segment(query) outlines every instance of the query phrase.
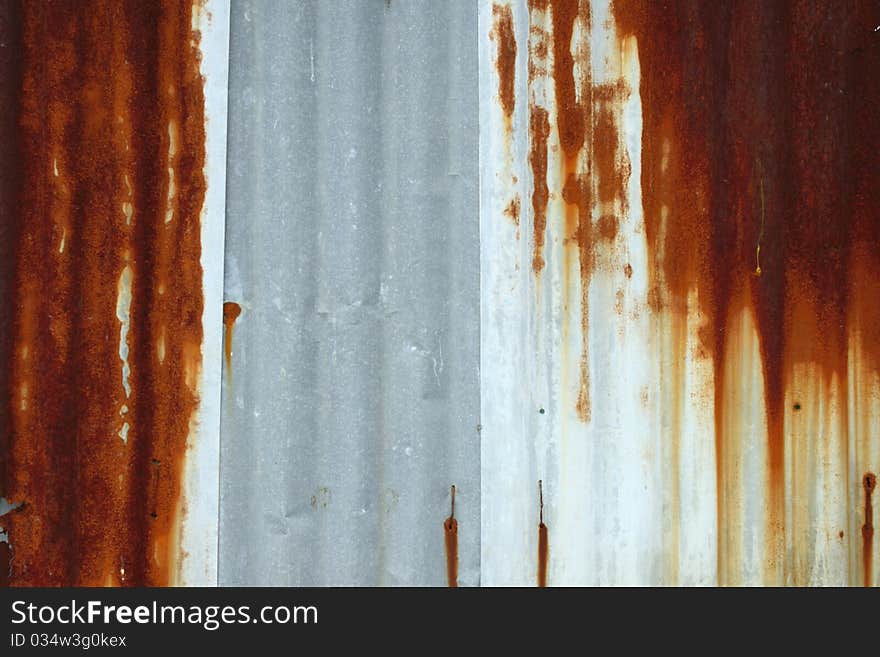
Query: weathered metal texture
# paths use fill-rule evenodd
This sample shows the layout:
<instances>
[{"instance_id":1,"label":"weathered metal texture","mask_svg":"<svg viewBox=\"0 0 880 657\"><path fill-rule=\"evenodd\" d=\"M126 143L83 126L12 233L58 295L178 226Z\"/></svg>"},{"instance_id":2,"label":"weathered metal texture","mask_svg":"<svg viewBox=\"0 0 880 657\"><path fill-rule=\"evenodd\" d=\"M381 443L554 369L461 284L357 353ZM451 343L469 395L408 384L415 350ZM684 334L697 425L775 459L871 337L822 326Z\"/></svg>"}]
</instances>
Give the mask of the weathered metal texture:
<instances>
[{"instance_id":1,"label":"weathered metal texture","mask_svg":"<svg viewBox=\"0 0 880 657\"><path fill-rule=\"evenodd\" d=\"M216 493L206 502L201 498L216 488L219 387L209 375L219 371L220 299L225 138L222 132L206 144L205 116L225 127L226 13L221 2L164 1L5 2L0 6L3 135L2 172L2 263L0 287L6 301L0 338L3 397L0 432L0 496L16 506L0 520L5 531L3 575L11 585L123 585L213 582L216 568ZM208 63L216 68L206 94L202 76ZM200 29L209 47L200 57ZM198 405L213 409L213 418Z\"/></svg>"},{"instance_id":2,"label":"weathered metal texture","mask_svg":"<svg viewBox=\"0 0 880 657\"><path fill-rule=\"evenodd\" d=\"M479 274L477 176L477 6L433 1L260 2L236 2L232 12L226 287L228 330L232 329L223 396L221 479L220 581L224 584L311 585L445 585L449 574L463 586L479 583ZM455 488L454 521L450 518L452 484Z\"/></svg>"},{"instance_id":3,"label":"weathered metal texture","mask_svg":"<svg viewBox=\"0 0 880 657\"><path fill-rule=\"evenodd\" d=\"M878 143L880 95L880 8L874 2L640 2L633 0L502 0L480 4L482 350L482 581L486 584L529 584L537 580L539 506L537 481L543 480L543 513L549 545L548 584L726 584L862 585L878 583L872 497L880 461L880 235Z\"/></svg>"}]
</instances>

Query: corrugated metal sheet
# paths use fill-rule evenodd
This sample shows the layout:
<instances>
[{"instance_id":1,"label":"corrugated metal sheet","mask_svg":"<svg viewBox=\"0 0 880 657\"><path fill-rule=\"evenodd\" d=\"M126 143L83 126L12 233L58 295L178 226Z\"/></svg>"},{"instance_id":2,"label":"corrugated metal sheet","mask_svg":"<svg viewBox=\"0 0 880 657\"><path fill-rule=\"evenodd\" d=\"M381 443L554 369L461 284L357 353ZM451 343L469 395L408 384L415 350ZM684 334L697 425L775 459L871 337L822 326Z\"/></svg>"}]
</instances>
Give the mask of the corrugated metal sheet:
<instances>
[{"instance_id":1,"label":"corrugated metal sheet","mask_svg":"<svg viewBox=\"0 0 880 657\"><path fill-rule=\"evenodd\" d=\"M450 485L456 485L455 516L458 522L459 580L462 585L479 583L479 266L477 204L477 13L470 3L375 1L363 2L235 3L232 14L226 300L238 304L223 392L220 581L226 584L326 585L441 585L447 583L443 520L450 514Z\"/></svg>"},{"instance_id":2,"label":"corrugated metal sheet","mask_svg":"<svg viewBox=\"0 0 880 657\"><path fill-rule=\"evenodd\" d=\"M228 10L224 1L165 0L153 3L91 0L87 3L4 1L0 9L3 85L2 219L3 247L0 288L6 301L0 343L4 403L0 423L0 497L5 497L3 524L0 579L16 585L116 585L216 582L221 292L222 287Z\"/></svg>"},{"instance_id":3,"label":"corrugated metal sheet","mask_svg":"<svg viewBox=\"0 0 880 657\"><path fill-rule=\"evenodd\" d=\"M0 141L15 145L0 152L0 295L9 300L0 325L0 583L309 585L878 584L873 502L880 459L880 178L876 145L880 139L880 10L874 2L650 2L638 0L351 0L328 2L205 1L40 3L0 0Z\"/></svg>"},{"instance_id":4,"label":"corrugated metal sheet","mask_svg":"<svg viewBox=\"0 0 880 657\"><path fill-rule=\"evenodd\" d=\"M538 479L543 480L543 514L549 537L548 584L877 584L871 498L880 461L877 297L879 276L880 216L873 202L879 183L876 156L878 80L877 6L871 3L659 3L597 0L499 1L480 5L483 496L482 582L486 584L531 584L538 575Z\"/></svg>"}]
</instances>

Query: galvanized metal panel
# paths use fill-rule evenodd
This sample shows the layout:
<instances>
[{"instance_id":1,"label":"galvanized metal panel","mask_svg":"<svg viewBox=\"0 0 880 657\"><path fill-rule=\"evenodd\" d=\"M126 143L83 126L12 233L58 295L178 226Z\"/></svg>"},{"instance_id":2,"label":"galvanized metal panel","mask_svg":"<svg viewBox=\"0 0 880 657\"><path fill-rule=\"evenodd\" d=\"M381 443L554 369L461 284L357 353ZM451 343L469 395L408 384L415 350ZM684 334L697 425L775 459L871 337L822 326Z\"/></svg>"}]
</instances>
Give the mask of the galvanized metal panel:
<instances>
[{"instance_id":1,"label":"galvanized metal panel","mask_svg":"<svg viewBox=\"0 0 880 657\"><path fill-rule=\"evenodd\" d=\"M482 581L486 584L529 584L538 578L538 480L543 480L543 518L549 533L548 584L876 584L871 497L880 455L876 313L868 299L877 292L880 214L866 200L878 187L876 155L855 133L876 135L877 49L866 45L879 17L868 2L845 7L830 3L652 3L599 0L501 0L481 3L480 35L483 484Z\"/></svg>"},{"instance_id":2,"label":"galvanized metal panel","mask_svg":"<svg viewBox=\"0 0 880 657\"><path fill-rule=\"evenodd\" d=\"M443 521L450 513L450 485L455 484L461 585L479 583L479 449L477 148L476 9L471 3L375 2L235 2L232 13L226 299L242 308L233 325L223 395L221 482L220 582L224 584L311 585L440 585L446 582Z\"/></svg>"}]
</instances>

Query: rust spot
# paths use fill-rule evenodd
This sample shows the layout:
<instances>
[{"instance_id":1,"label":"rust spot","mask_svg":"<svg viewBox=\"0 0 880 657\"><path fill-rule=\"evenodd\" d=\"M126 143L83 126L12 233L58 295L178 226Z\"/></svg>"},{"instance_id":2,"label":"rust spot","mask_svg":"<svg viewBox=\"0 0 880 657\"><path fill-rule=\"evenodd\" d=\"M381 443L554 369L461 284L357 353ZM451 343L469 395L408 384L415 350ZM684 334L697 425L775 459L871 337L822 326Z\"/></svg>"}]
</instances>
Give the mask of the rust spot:
<instances>
[{"instance_id":1,"label":"rust spot","mask_svg":"<svg viewBox=\"0 0 880 657\"><path fill-rule=\"evenodd\" d=\"M241 313L241 309L240 305L234 302L226 301L223 305L224 339L224 350L227 372L231 372L231 367L232 349L234 326L235 322Z\"/></svg>"},{"instance_id":2,"label":"rust spot","mask_svg":"<svg viewBox=\"0 0 880 657\"><path fill-rule=\"evenodd\" d=\"M842 539L843 539L845 534L843 530L842 529L839 533L839 538Z\"/></svg>"},{"instance_id":3,"label":"rust spot","mask_svg":"<svg viewBox=\"0 0 880 657\"><path fill-rule=\"evenodd\" d=\"M633 270L631 264L627 263L624 267L624 271L625 275L627 278L631 278L633 273Z\"/></svg>"},{"instance_id":4,"label":"rust spot","mask_svg":"<svg viewBox=\"0 0 880 657\"><path fill-rule=\"evenodd\" d=\"M865 587L870 587L873 580L872 575L872 567L873 537L874 532L873 521L873 516L872 495L876 485L876 476L869 472L863 478L863 484L865 491L865 519L862 527L863 545L863 574Z\"/></svg>"},{"instance_id":5,"label":"rust spot","mask_svg":"<svg viewBox=\"0 0 880 657\"><path fill-rule=\"evenodd\" d=\"M490 38L496 41L497 51L496 66L499 78L499 97L502 109L508 122L511 120L515 106L515 76L517 47L515 36L511 7L493 4L493 15L494 25Z\"/></svg>"},{"instance_id":6,"label":"rust spot","mask_svg":"<svg viewBox=\"0 0 880 657\"><path fill-rule=\"evenodd\" d=\"M2 54L5 91L3 129L10 136L3 154L4 237L10 257L0 265L1 288L11 298L0 351L4 403L0 495L30 503L4 520L15 552L8 583L21 586L120 585L163 585L173 582L178 570L181 474L191 419L197 407L203 310L200 223L205 187L204 104L198 36L191 28L192 0L167 0L149 3L90 0L86 2L3 3L2 37L16 54ZM162 476L154 479L152 457L162 458Z\"/></svg>"},{"instance_id":7,"label":"rust spot","mask_svg":"<svg viewBox=\"0 0 880 657\"><path fill-rule=\"evenodd\" d=\"M509 203L504 210L504 214L511 218L515 225L519 226L520 205L519 197L514 197Z\"/></svg>"},{"instance_id":8,"label":"rust spot","mask_svg":"<svg viewBox=\"0 0 880 657\"><path fill-rule=\"evenodd\" d=\"M549 197L549 190L547 182L547 141L550 130L548 114L546 110L538 106L530 104L530 141L529 160L533 176L533 191L532 196L534 243L534 251L532 265L535 274L540 274L545 264L543 256L543 248L545 240L547 206Z\"/></svg>"},{"instance_id":9,"label":"rust spot","mask_svg":"<svg viewBox=\"0 0 880 657\"><path fill-rule=\"evenodd\" d=\"M543 493L542 482L540 479L538 483L539 489L539 515L538 538L537 573L537 586L542 588L547 586L547 570L549 551L548 529L543 520Z\"/></svg>"},{"instance_id":10,"label":"rust spot","mask_svg":"<svg viewBox=\"0 0 880 657\"><path fill-rule=\"evenodd\" d=\"M455 492L455 487L453 484L450 489L451 501L451 511L450 515L444 522L444 530L446 557L448 587L458 587L458 540L457 536L458 528L458 523L454 516Z\"/></svg>"}]
</instances>

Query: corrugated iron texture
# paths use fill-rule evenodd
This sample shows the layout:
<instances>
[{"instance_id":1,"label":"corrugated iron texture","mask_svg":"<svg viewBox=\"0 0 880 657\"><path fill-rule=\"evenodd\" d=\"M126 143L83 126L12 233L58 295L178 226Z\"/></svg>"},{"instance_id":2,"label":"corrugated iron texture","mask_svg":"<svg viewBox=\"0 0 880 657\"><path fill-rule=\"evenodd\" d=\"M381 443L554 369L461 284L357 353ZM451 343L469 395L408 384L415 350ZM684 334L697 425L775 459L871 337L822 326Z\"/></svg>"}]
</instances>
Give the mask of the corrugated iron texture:
<instances>
[{"instance_id":1,"label":"corrugated iron texture","mask_svg":"<svg viewBox=\"0 0 880 657\"><path fill-rule=\"evenodd\" d=\"M186 521L192 509L182 491L195 495L206 490L183 480L197 433L193 424L212 422L198 412L203 372L214 369L203 346L203 318L220 315L205 309L207 273L202 266L206 188L205 99L198 29L208 19L201 5L190 0L166 0L154 3L91 0L87 3L6 1L2 3L3 129L3 243L2 290L7 300L2 329L3 408L0 451L0 496L17 506L3 517L10 585L115 585L166 584L186 580ZM209 269L222 272L222 241Z\"/></svg>"},{"instance_id":2,"label":"corrugated iron texture","mask_svg":"<svg viewBox=\"0 0 880 657\"><path fill-rule=\"evenodd\" d=\"M445 585L449 573L462 586L479 583L479 265L477 205L477 12L471 3L372 0L337 2L237 2L232 10L226 286L227 327L231 334L223 396L221 482L220 582L224 584L319 585ZM451 485L455 485L454 520L451 513Z\"/></svg>"},{"instance_id":3,"label":"corrugated iron texture","mask_svg":"<svg viewBox=\"0 0 880 657\"><path fill-rule=\"evenodd\" d=\"M535 582L539 539L537 481L543 480L543 511L549 542L548 584L877 584L872 495L880 459L880 340L877 303L880 282L880 213L877 208L880 81L880 7L870 2L655 3L625 0L501 0L480 5L483 490L482 579L487 585Z\"/></svg>"}]
</instances>

